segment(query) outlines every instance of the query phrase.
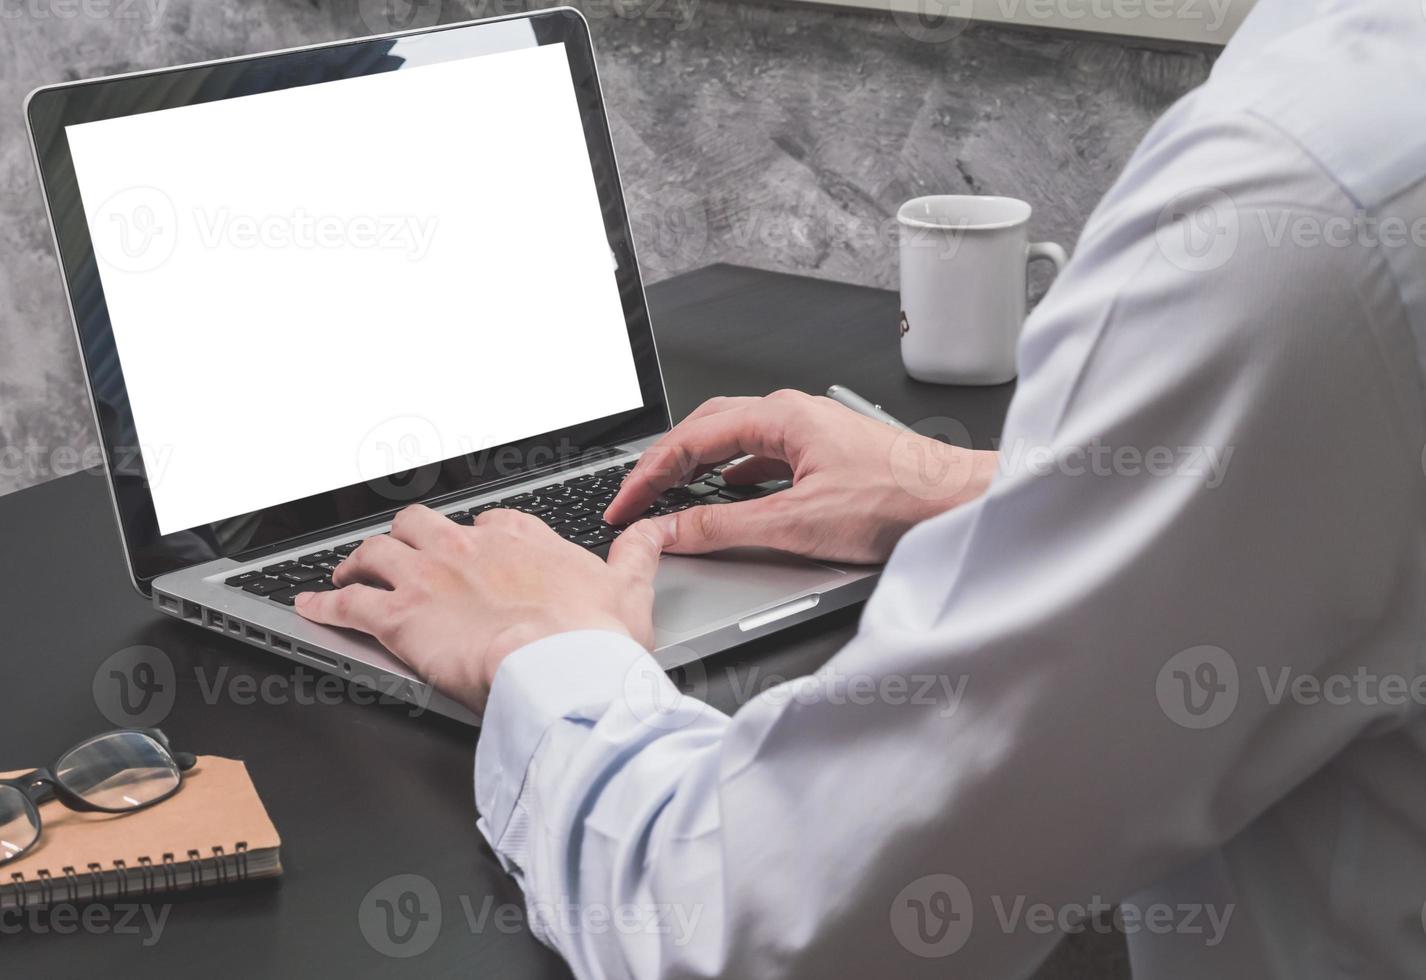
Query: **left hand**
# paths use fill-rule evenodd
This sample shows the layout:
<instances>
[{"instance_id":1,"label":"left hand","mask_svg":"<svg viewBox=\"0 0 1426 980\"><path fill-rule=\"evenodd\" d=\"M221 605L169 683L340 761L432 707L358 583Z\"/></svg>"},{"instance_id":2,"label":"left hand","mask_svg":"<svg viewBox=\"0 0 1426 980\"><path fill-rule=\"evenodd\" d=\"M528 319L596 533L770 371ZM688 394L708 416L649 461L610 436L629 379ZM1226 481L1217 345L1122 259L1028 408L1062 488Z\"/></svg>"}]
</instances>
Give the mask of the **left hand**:
<instances>
[{"instance_id":1,"label":"left hand","mask_svg":"<svg viewBox=\"0 0 1426 980\"><path fill-rule=\"evenodd\" d=\"M607 562L559 536L535 517L502 508L482 513L471 528L462 526L419 504L399 512L389 534L367 539L332 573L336 591L299 594L294 608L311 621L367 632L439 690L480 714L499 664L514 650L544 637L571 630L596 629L622 632L647 647L652 641L653 579L662 545L657 532L648 521L633 525L615 540Z\"/></svg>"}]
</instances>

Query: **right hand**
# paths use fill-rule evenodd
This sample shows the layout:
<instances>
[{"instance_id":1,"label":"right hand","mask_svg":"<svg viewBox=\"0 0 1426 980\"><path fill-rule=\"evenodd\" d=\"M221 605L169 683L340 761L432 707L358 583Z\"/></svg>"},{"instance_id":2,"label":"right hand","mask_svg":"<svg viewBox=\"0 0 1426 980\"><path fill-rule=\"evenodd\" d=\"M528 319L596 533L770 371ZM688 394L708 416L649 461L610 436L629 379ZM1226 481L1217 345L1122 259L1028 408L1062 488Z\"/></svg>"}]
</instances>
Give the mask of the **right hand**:
<instances>
[{"instance_id":1,"label":"right hand","mask_svg":"<svg viewBox=\"0 0 1426 980\"><path fill-rule=\"evenodd\" d=\"M951 446L865 417L828 398L785 389L763 398L725 397L708 400L645 452L604 514L610 524L626 524L638 518L665 489L682 484L716 464L748 454L752 456L721 473L728 484L751 484L790 478L794 485L774 495L742 502L698 506L657 519L668 553L701 553L739 546L764 546L822 559L856 563L884 563L901 536L917 523L981 495L988 486L996 466L996 453Z\"/></svg>"}]
</instances>

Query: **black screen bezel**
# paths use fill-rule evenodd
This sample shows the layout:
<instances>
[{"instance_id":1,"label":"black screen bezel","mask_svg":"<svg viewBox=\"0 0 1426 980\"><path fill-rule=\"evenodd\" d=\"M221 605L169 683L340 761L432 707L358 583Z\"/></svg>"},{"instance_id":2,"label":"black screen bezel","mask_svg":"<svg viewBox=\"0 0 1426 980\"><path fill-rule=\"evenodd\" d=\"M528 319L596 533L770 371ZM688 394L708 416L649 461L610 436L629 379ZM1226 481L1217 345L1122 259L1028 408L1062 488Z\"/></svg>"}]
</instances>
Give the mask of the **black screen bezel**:
<instances>
[{"instance_id":1,"label":"black screen bezel","mask_svg":"<svg viewBox=\"0 0 1426 980\"><path fill-rule=\"evenodd\" d=\"M558 8L527 15L452 25L111 78L63 84L37 90L27 102L27 116L96 417L121 532L135 585L146 594L154 577L216 558L249 555L386 515L410 503L467 495L562 461L569 462L667 431L670 420L586 22L571 8ZM356 484L183 531L160 534L137 437L65 131L68 125L410 68L436 62L554 43L564 43L609 240L614 253L616 278L642 394L642 408L450 459L413 471ZM254 392L215 392L213 397L240 398L260 393L260 380ZM529 24L530 32L511 31L512 21ZM234 466L260 465L260 461L235 459Z\"/></svg>"}]
</instances>

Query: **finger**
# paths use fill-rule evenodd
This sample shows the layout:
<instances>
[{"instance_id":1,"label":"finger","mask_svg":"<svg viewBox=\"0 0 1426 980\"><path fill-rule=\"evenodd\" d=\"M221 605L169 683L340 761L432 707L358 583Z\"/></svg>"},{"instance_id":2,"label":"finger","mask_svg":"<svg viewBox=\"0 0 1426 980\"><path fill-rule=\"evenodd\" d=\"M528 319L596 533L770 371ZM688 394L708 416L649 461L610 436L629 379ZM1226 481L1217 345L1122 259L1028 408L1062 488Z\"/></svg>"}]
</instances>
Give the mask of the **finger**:
<instances>
[{"instance_id":1,"label":"finger","mask_svg":"<svg viewBox=\"0 0 1426 980\"><path fill-rule=\"evenodd\" d=\"M791 479L793 475L792 467L784 461L760 456L754 456L731 465L720 474L727 483L735 485L746 485L762 483L767 481Z\"/></svg>"},{"instance_id":2,"label":"finger","mask_svg":"<svg viewBox=\"0 0 1426 980\"><path fill-rule=\"evenodd\" d=\"M422 505L413 505L405 508L396 515L390 530L390 537L413 548L422 550L432 548L447 540L459 528L450 519Z\"/></svg>"},{"instance_id":3,"label":"finger","mask_svg":"<svg viewBox=\"0 0 1426 980\"><path fill-rule=\"evenodd\" d=\"M638 521L624 531L612 544L607 561L609 567L627 576L635 583L651 585L653 580L669 528L651 520Z\"/></svg>"},{"instance_id":4,"label":"finger","mask_svg":"<svg viewBox=\"0 0 1426 980\"><path fill-rule=\"evenodd\" d=\"M749 453L786 460L784 434L797 409L788 398L771 397L683 423L646 451L639 464L629 474L605 514L605 520L612 524L626 523L637 517L667 488L683 483L709 466Z\"/></svg>"},{"instance_id":5,"label":"finger","mask_svg":"<svg viewBox=\"0 0 1426 980\"><path fill-rule=\"evenodd\" d=\"M551 530L547 524L535 516L511 509L497 508L478 514L473 525L478 528L507 528L513 530Z\"/></svg>"},{"instance_id":6,"label":"finger","mask_svg":"<svg viewBox=\"0 0 1426 980\"><path fill-rule=\"evenodd\" d=\"M299 593L293 607L302 616L314 622L339 627L351 628L375 635L389 624L393 616L394 598L389 591L364 585L356 584L325 593Z\"/></svg>"},{"instance_id":7,"label":"finger","mask_svg":"<svg viewBox=\"0 0 1426 980\"><path fill-rule=\"evenodd\" d=\"M667 516L652 519L648 522L657 525L662 544L662 550L669 553L700 554L736 547L760 546L778 548L787 537L787 509L775 498L736 503L698 506Z\"/></svg>"},{"instance_id":8,"label":"finger","mask_svg":"<svg viewBox=\"0 0 1426 980\"><path fill-rule=\"evenodd\" d=\"M719 396L706 400L679 422L654 445L644 452L625 480L624 486L630 485L629 478L635 478L635 486L651 474L669 466L665 455L673 452L666 447L677 445L690 426L699 420L735 409L748 407L762 399L746 396Z\"/></svg>"},{"instance_id":9,"label":"finger","mask_svg":"<svg viewBox=\"0 0 1426 980\"><path fill-rule=\"evenodd\" d=\"M332 575L333 582L338 588L356 584L364 584L396 588L399 580L413 573L418 554L410 546L387 535L378 535L366 540L342 562L338 564Z\"/></svg>"}]
</instances>

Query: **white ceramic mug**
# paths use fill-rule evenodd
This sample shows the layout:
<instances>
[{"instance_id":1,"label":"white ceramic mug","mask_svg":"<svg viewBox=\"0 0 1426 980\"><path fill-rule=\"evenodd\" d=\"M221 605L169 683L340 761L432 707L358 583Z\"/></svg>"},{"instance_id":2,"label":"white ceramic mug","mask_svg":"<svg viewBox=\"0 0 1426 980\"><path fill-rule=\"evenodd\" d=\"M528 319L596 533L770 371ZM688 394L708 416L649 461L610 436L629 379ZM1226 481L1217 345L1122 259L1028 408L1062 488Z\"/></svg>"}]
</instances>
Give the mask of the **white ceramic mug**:
<instances>
[{"instance_id":1,"label":"white ceramic mug","mask_svg":"<svg viewBox=\"0 0 1426 980\"><path fill-rule=\"evenodd\" d=\"M1011 197L939 195L916 198L902 205L897 214L900 229L901 351L906 371L917 380L943 384L992 385L1008 382L1016 376L1015 353L1027 309L1027 262L1044 258L1061 270L1068 259L1064 249L1052 242L1029 243L1027 226L1032 210L1028 203Z\"/></svg>"}]
</instances>

